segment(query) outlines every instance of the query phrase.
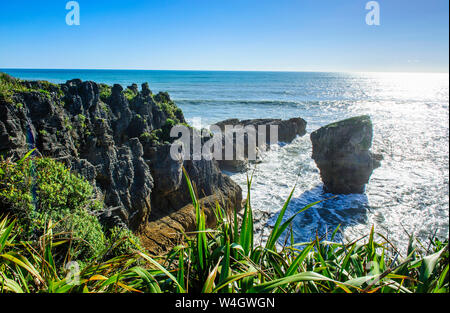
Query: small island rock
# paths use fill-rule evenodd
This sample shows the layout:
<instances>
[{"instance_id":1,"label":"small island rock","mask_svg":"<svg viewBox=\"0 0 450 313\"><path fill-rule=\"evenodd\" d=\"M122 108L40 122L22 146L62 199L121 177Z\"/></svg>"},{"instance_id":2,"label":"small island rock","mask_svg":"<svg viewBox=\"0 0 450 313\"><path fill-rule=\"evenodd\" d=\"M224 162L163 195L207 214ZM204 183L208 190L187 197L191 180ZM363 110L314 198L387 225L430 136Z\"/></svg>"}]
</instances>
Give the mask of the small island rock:
<instances>
[{"instance_id":1,"label":"small island rock","mask_svg":"<svg viewBox=\"0 0 450 313\"><path fill-rule=\"evenodd\" d=\"M371 120L369 116L365 115L351 118L327 125L315 131L310 135L313 148L312 157L319 168L325 191L336 194L365 193L365 186L368 182L373 170L380 166L379 160L383 157L373 154L370 150L372 144L373 128Z\"/></svg>"}]
</instances>

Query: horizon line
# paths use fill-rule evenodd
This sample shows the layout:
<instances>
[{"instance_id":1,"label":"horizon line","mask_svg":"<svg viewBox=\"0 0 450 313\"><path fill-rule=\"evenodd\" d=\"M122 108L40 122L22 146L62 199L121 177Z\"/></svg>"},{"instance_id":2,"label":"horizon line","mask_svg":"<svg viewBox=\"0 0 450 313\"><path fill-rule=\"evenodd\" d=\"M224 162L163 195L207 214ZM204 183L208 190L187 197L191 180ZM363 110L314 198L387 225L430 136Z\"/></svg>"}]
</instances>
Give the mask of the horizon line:
<instances>
[{"instance_id":1,"label":"horizon line","mask_svg":"<svg viewBox=\"0 0 450 313\"><path fill-rule=\"evenodd\" d=\"M421 73L424 74L426 73L431 74L449 74L449 71L381 71L370 70L362 71L354 71L332 70L328 71L322 70L278 70L274 69L270 70L260 69L247 69L237 70L215 69L144 69L122 68L38 68L16 67L0 67L0 70L62 70L99 71L166 71L178 71L193 72L197 71L202 72L262 72L285 73L394 73L417 74Z\"/></svg>"}]
</instances>

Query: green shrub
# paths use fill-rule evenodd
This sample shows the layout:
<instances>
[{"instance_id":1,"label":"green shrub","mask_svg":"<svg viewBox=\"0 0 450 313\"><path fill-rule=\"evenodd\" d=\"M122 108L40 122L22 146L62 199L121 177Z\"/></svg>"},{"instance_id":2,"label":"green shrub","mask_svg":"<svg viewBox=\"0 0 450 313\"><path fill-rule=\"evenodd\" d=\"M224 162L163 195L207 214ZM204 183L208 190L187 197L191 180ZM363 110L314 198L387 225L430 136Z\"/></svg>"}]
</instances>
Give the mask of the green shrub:
<instances>
[{"instance_id":1,"label":"green shrub","mask_svg":"<svg viewBox=\"0 0 450 313\"><path fill-rule=\"evenodd\" d=\"M139 240L130 230L126 228L122 228L118 226L116 226L109 230L109 245L111 248L110 254L115 257L122 255L128 255L132 254L134 249L138 248L141 249Z\"/></svg>"},{"instance_id":2,"label":"green shrub","mask_svg":"<svg viewBox=\"0 0 450 313\"><path fill-rule=\"evenodd\" d=\"M184 120L184 116L182 111L181 108L177 107L176 107L174 111L174 115L176 119L180 121L183 120Z\"/></svg>"},{"instance_id":3,"label":"green shrub","mask_svg":"<svg viewBox=\"0 0 450 313\"><path fill-rule=\"evenodd\" d=\"M168 117L165 123L161 128L162 132L161 137L160 135L161 140L169 142L173 142L173 138L170 137L170 132L172 128L178 124L178 121L176 121Z\"/></svg>"},{"instance_id":4,"label":"green shrub","mask_svg":"<svg viewBox=\"0 0 450 313\"><path fill-rule=\"evenodd\" d=\"M149 142L153 140L156 140L159 139L155 136L153 132L151 133L145 132L141 134L139 138L140 138L141 142Z\"/></svg>"},{"instance_id":5,"label":"green shrub","mask_svg":"<svg viewBox=\"0 0 450 313\"><path fill-rule=\"evenodd\" d=\"M130 102L137 96L137 95L134 91L128 88L129 89L124 90L123 92L125 96L129 103Z\"/></svg>"},{"instance_id":6,"label":"green shrub","mask_svg":"<svg viewBox=\"0 0 450 313\"><path fill-rule=\"evenodd\" d=\"M24 92L32 92L32 91L41 93L49 99L51 99L51 92L55 91L59 97L63 97L63 93L60 86L46 81L42 81L34 82L34 86L33 84L32 87L27 87L25 83L19 79L17 79L5 73L0 72L0 100L13 104L14 103L13 96L15 93Z\"/></svg>"},{"instance_id":7,"label":"green shrub","mask_svg":"<svg viewBox=\"0 0 450 313\"><path fill-rule=\"evenodd\" d=\"M100 106L102 111L106 114L110 113L109 112L109 107L105 104L103 102Z\"/></svg>"},{"instance_id":8,"label":"green shrub","mask_svg":"<svg viewBox=\"0 0 450 313\"><path fill-rule=\"evenodd\" d=\"M31 169L28 163L14 163L2 160L0 163L0 199L4 207L10 207L21 217L27 217L33 209L33 197L30 191L33 182L32 181L31 175L27 174Z\"/></svg>"},{"instance_id":9,"label":"green shrub","mask_svg":"<svg viewBox=\"0 0 450 313\"><path fill-rule=\"evenodd\" d=\"M100 96L100 100L105 103L107 103L107 102L111 96L112 92L112 88L108 85L104 84L100 84L99 86ZM102 108L103 110L103 107Z\"/></svg>"},{"instance_id":10,"label":"green shrub","mask_svg":"<svg viewBox=\"0 0 450 313\"><path fill-rule=\"evenodd\" d=\"M8 103L12 103L14 102L12 98L13 94L17 92L23 92L30 91L29 89L24 86L20 80L16 79L5 73L0 72L0 100L2 100Z\"/></svg>"},{"instance_id":11,"label":"green shrub","mask_svg":"<svg viewBox=\"0 0 450 313\"><path fill-rule=\"evenodd\" d=\"M97 257L103 252L107 245L107 239L104 234L103 229L97 218L89 213L85 210L78 210L72 213L68 213L72 216L66 219L66 216L63 211L58 214L53 214L52 219L56 221L59 219L62 221L60 225L57 225L56 230L60 232L70 232L70 236L74 239L72 244L73 246L70 252L72 259L84 261Z\"/></svg>"},{"instance_id":12,"label":"green shrub","mask_svg":"<svg viewBox=\"0 0 450 313\"><path fill-rule=\"evenodd\" d=\"M70 117L65 117L64 120L64 125L66 129L70 131L71 129L72 131L73 127L69 118Z\"/></svg>"},{"instance_id":13,"label":"green shrub","mask_svg":"<svg viewBox=\"0 0 450 313\"><path fill-rule=\"evenodd\" d=\"M157 129L155 130L154 130L151 132L152 136L155 136L153 137L157 139L155 140L160 140L161 137L163 133L162 129Z\"/></svg>"},{"instance_id":14,"label":"green shrub","mask_svg":"<svg viewBox=\"0 0 450 313\"><path fill-rule=\"evenodd\" d=\"M86 116L82 115L83 114L79 114L78 113L77 118L80 123L80 125L83 129L87 127L86 122Z\"/></svg>"},{"instance_id":15,"label":"green shrub","mask_svg":"<svg viewBox=\"0 0 450 313\"><path fill-rule=\"evenodd\" d=\"M45 95L46 96L48 97L46 98L51 98L51 95L49 91L47 90L42 89L38 89L38 93L39 92Z\"/></svg>"},{"instance_id":16,"label":"green shrub","mask_svg":"<svg viewBox=\"0 0 450 313\"><path fill-rule=\"evenodd\" d=\"M174 120L178 123L180 120L179 116L183 114L179 112L182 111L172 102L157 102L157 106L165 113L168 118Z\"/></svg>"},{"instance_id":17,"label":"green shrub","mask_svg":"<svg viewBox=\"0 0 450 313\"><path fill-rule=\"evenodd\" d=\"M61 91L60 86L57 84L52 83L47 81L39 81L39 83L42 87L45 90L50 91L52 89L56 89L60 91Z\"/></svg>"},{"instance_id":18,"label":"green shrub","mask_svg":"<svg viewBox=\"0 0 450 313\"><path fill-rule=\"evenodd\" d=\"M96 217L90 215L89 211L98 209L99 205L93 198L93 189L91 185L78 175L72 173L63 164L47 158L34 158L19 162L0 161L0 203L4 203L1 207L9 207L8 213L12 214L19 218L21 224L25 230L21 235L23 239L32 239L37 235L43 233L46 226L50 220L56 225L54 232L69 234L75 239L70 250L71 255L82 260L94 257L100 253L106 246L106 240L101 226Z\"/></svg>"}]
</instances>

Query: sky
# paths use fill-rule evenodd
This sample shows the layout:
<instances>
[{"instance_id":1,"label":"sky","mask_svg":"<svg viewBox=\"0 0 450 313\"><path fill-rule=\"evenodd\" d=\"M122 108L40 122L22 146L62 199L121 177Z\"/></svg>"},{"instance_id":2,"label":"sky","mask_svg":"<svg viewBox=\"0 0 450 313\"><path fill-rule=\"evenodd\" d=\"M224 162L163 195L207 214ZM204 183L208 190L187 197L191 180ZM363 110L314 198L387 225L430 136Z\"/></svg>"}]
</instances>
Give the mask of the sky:
<instances>
[{"instance_id":1,"label":"sky","mask_svg":"<svg viewBox=\"0 0 450 313\"><path fill-rule=\"evenodd\" d=\"M30 1L0 1L0 68L119 69L180 70L264 70L271 71L434 72L449 72L449 0L379 0L380 14L380 25L366 25L366 16L370 10L365 10L367 0L153 0L79 0L80 12L80 25L66 25L66 0Z\"/></svg>"}]
</instances>

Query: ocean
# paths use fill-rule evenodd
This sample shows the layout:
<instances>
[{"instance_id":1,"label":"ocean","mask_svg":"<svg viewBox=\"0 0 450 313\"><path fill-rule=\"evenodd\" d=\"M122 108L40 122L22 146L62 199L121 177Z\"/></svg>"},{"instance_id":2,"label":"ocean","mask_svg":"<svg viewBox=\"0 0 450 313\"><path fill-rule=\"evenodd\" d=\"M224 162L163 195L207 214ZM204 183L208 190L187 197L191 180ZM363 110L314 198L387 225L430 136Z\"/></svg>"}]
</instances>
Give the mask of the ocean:
<instances>
[{"instance_id":1,"label":"ocean","mask_svg":"<svg viewBox=\"0 0 450 313\"><path fill-rule=\"evenodd\" d=\"M340 224L339 239L352 240L368 234L372 226L393 243L406 247L410 233L425 241L434 235L444 238L449 235L449 74L397 73L252 72L103 70L0 70L16 77L31 80L46 80L57 83L76 78L110 84L119 83L125 87L134 83L148 82L153 92L166 91L183 111L188 122L205 126L229 118L249 119L254 118L282 118L303 117L308 123L306 136L295 139L292 143L274 147L264 155L263 162L255 168L251 197L255 220L256 241L264 241L279 212L292 189L296 185L293 197L286 214L287 218L309 203L325 200L294 218L292 230L295 242L302 242L329 234ZM340 195L332 199L332 195L323 193L319 172L311 156L311 145L309 133L326 124L361 114L368 114L372 119L374 127L373 151L384 156L381 167L373 172L365 194L359 195ZM245 197L247 174L227 173L243 187Z\"/></svg>"}]
</instances>

